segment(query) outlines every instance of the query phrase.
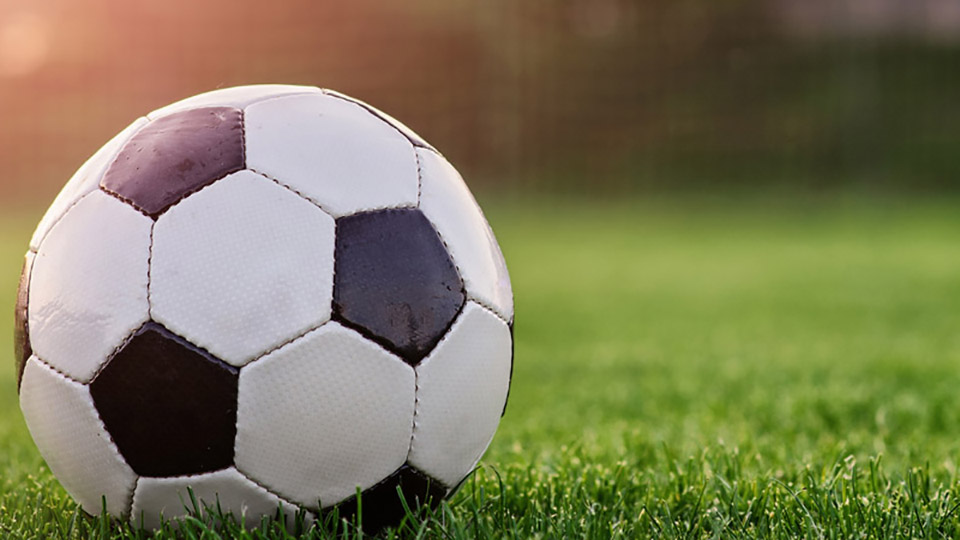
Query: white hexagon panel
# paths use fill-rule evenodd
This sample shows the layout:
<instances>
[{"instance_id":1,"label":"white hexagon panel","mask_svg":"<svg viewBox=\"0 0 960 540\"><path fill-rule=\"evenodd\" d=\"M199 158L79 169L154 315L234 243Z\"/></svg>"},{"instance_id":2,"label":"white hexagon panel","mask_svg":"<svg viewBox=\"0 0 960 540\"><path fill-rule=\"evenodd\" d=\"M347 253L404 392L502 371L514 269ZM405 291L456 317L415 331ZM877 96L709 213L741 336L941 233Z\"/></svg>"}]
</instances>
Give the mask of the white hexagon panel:
<instances>
[{"instance_id":1,"label":"white hexagon panel","mask_svg":"<svg viewBox=\"0 0 960 540\"><path fill-rule=\"evenodd\" d=\"M148 319L147 281L152 221L124 203L100 191L94 191L84 197L66 213L45 238L34 260L30 281L28 319L34 354L58 370L81 382L88 381L130 333Z\"/></svg>"},{"instance_id":2,"label":"white hexagon panel","mask_svg":"<svg viewBox=\"0 0 960 540\"><path fill-rule=\"evenodd\" d=\"M33 357L26 364L21 385L20 405L32 437L53 474L88 513L96 515L102 512L102 497L106 499L106 510L114 515L124 515L128 512L136 475L119 454L97 413L87 386L71 380Z\"/></svg>"},{"instance_id":3,"label":"white hexagon panel","mask_svg":"<svg viewBox=\"0 0 960 540\"><path fill-rule=\"evenodd\" d=\"M248 167L276 180L315 202L335 217L372 209L417 205L418 175L416 157L411 142L396 129L357 104L342 99L320 94L281 97L253 104L245 109L245 135Z\"/></svg>"},{"instance_id":4,"label":"white hexagon panel","mask_svg":"<svg viewBox=\"0 0 960 540\"><path fill-rule=\"evenodd\" d=\"M510 328L496 314L471 301L436 349L416 367L418 384L415 426L409 461L415 467L449 486L455 486L473 469L491 441L498 425L508 392L512 357Z\"/></svg>"},{"instance_id":5,"label":"white hexagon panel","mask_svg":"<svg viewBox=\"0 0 960 540\"><path fill-rule=\"evenodd\" d=\"M415 385L413 369L401 360L352 330L331 322L242 369L240 374L236 462L241 471L285 497L309 508L328 507L376 484L398 469L406 461L413 424Z\"/></svg>"},{"instance_id":6,"label":"white hexagon panel","mask_svg":"<svg viewBox=\"0 0 960 540\"><path fill-rule=\"evenodd\" d=\"M160 217L155 225L150 277L151 316L154 320L234 366L239 366L330 319L333 271L334 220L308 201L268 179L250 171L240 171L218 181L174 206Z\"/></svg>"}]
</instances>

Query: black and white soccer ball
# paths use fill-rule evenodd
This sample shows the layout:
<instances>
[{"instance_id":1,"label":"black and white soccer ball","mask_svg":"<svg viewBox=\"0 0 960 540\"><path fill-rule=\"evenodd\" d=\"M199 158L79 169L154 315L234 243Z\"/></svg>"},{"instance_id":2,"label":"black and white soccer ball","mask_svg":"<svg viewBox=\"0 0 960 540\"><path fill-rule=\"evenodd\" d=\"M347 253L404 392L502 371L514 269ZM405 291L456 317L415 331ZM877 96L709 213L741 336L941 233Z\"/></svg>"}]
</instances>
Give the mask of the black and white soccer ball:
<instances>
[{"instance_id":1,"label":"black and white soccer ball","mask_svg":"<svg viewBox=\"0 0 960 540\"><path fill-rule=\"evenodd\" d=\"M362 491L363 525L371 530L396 522L403 514L398 485L411 505L437 504L473 470L490 442L506 404L512 368L513 299L507 269L493 233L459 174L436 150L402 124L369 105L336 92L309 87L266 85L217 90L181 101L140 118L95 153L68 182L39 224L27 252L18 298L16 324L20 405L33 438L54 475L88 513L103 511L148 527L184 514L189 487L202 504L219 507L254 524L281 509L289 517L302 507L315 516L336 506L345 517L356 511L356 493Z\"/></svg>"}]
</instances>

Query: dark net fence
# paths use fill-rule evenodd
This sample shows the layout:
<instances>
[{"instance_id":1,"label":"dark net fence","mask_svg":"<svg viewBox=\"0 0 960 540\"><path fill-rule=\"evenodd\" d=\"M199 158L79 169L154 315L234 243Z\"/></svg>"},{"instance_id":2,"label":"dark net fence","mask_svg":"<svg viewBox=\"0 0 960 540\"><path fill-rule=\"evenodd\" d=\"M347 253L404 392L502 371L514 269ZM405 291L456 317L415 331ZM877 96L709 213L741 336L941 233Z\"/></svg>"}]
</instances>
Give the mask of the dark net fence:
<instances>
[{"instance_id":1,"label":"dark net fence","mask_svg":"<svg viewBox=\"0 0 960 540\"><path fill-rule=\"evenodd\" d=\"M524 191L567 190L613 194L646 189L712 189L795 186L817 188L853 185L895 189L953 190L960 170L960 68L960 10L952 0L733 0L718 2L683 0L527 0L445 1L325 0L162 2L43 0L17 4L0 1L0 193L6 201L46 200L91 151L131 120L155 107L197 92L239 84L279 82L325 86L362 98L400 118L441 149L476 186Z\"/></svg>"}]
</instances>

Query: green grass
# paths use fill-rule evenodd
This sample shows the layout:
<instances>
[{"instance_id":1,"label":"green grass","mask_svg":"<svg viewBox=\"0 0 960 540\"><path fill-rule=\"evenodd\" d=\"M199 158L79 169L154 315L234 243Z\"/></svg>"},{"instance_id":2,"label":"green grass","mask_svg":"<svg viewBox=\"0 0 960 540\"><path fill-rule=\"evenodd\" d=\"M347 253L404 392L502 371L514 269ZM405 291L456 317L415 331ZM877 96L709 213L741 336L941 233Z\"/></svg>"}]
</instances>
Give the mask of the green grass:
<instances>
[{"instance_id":1,"label":"green grass","mask_svg":"<svg viewBox=\"0 0 960 540\"><path fill-rule=\"evenodd\" d=\"M889 537L954 538L960 531L960 200L835 199L726 201L672 198L582 206L568 201L492 202L487 207L510 264L516 295L516 367L509 408L480 471L453 500L425 522L409 522L399 535L429 538L715 538L872 538ZM50 475L31 442L17 407L12 366L0 373L0 536L19 538L147 538L151 535L83 515ZM31 219L7 218L0 232L0 305L10 306ZM236 525L218 529L193 521L184 526L188 538L217 538L240 534ZM317 538L341 535L329 525L307 532ZM0 311L0 328L12 326L9 309ZM4 332L0 350L10 351L9 332ZM251 537L284 538L278 531Z\"/></svg>"}]
</instances>

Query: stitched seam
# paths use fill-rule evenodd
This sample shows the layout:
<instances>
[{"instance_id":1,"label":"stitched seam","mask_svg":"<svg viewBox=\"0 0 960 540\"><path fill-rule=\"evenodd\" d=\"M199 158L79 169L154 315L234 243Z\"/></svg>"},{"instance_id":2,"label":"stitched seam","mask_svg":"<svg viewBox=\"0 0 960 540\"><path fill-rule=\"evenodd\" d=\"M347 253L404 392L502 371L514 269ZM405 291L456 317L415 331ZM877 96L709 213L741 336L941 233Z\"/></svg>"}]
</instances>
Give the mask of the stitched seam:
<instances>
[{"instance_id":1,"label":"stitched seam","mask_svg":"<svg viewBox=\"0 0 960 540\"><path fill-rule=\"evenodd\" d=\"M95 188L82 195L68 205L66 209L55 219L42 237L38 241L37 249L30 248L31 251L38 252L40 246L49 234L52 229L65 217L70 210L91 193L101 190L100 183L107 172L119 156L124 146L140 131L149 124L149 120L145 115L133 121L135 122L141 118L147 119L143 126L134 131L121 145L111 160L100 172Z\"/></svg>"},{"instance_id":2,"label":"stitched seam","mask_svg":"<svg viewBox=\"0 0 960 540\"><path fill-rule=\"evenodd\" d=\"M93 409L97 414L97 418L103 430L107 435L110 443L113 449L120 458L122 462L132 469L123 456L115 442L112 435L107 428L105 423L100 415L92 396L89 392L89 383L84 383L74 378L37 356L32 356L40 363L69 381L88 388L88 393L93 404Z\"/></svg>"},{"instance_id":3,"label":"stitched seam","mask_svg":"<svg viewBox=\"0 0 960 540\"><path fill-rule=\"evenodd\" d=\"M342 314L336 313L331 320L346 329L355 332L367 341L381 349L391 356L399 360L411 368L415 367L402 353L394 349L395 345L388 340L374 333L361 325L347 319Z\"/></svg>"},{"instance_id":4,"label":"stitched seam","mask_svg":"<svg viewBox=\"0 0 960 540\"><path fill-rule=\"evenodd\" d=\"M339 220L335 219L334 222L334 237L333 248L331 256L332 262L331 266L332 270L330 296L330 314L331 320L335 320L337 313L337 303L336 299L337 283L337 272L338 260L337 253L338 241L340 233L340 225Z\"/></svg>"},{"instance_id":5,"label":"stitched seam","mask_svg":"<svg viewBox=\"0 0 960 540\"><path fill-rule=\"evenodd\" d=\"M418 147L411 138L406 135L401 129L372 110L370 104L363 104L354 99L339 95L326 92L325 89L321 89L322 95L348 103L357 107L367 114L374 117L379 121L388 126L401 135L401 137L409 143L414 149Z\"/></svg>"},{"instance_id":6,"label":"stitched seam","mask_svg":"<svg viewBox=\"0 0 960 540\"><path fill-rule=\"evenodd\" d=\"M229 176L238 172L245 170L243 166L229 171L203 185L191 190L183 192L177 200L171 203L162 210L155 216L152 215L131 200L117 193L102 186L99 186L99 190L119 200L155 222L159 217L168 212L189 197L219 182Z\"/></svg>"},{"instance_id":7,"label":"stitched seam","mask_svg":"<svg viewBox=\"0 0 960 540\"><path fill-rule=\"evenodd\" d=\"M418 425L418 419L420 404L420 400L419 396L420 388L419 374L418 370L414 367L415 385L414 413L412 420L412 428L409 446L405 461L409 461L412 453L417 433Z\"/></svg>"},{"instance_id":8,"label":"stitched seam","mask_svg":"<svg viewBox=\"0 0 960 540\"><path fill-rule=\"evenodd\" d=\"M414 147L414 154L417 172L417 179L418 183L417 190L417 207L419 207L422 197L423 178L422 171L422 167L420 157L416 147Z\"/></svg>"},{"instance_id":9,"label":"stitched seam","mask_svg":"<svg viewBox=\"0 0 960 540\"><path fill-rule=\"evenodd\" d=\"M128 520L135 525L138 525L134 522L133 509L135 505L135 498L138 485L141 477L137 475L134 482L133 487L130 493L130 501L129 505L125 514Z\"/></svg>"},{"instance_id":10,"label":"stitched seam","mask_svg":"<svg viewBox=\"0 0 960 540\"><path fill-rule=\"evenodd\" d=\"M78 380L71 376L34 354L32 357L39 363L46 367L70 382L87 388L87 393L92 403L99 425L98 427L107 435L109 445L121 462L129 468L135 474L135 480L133 488L130 492L130 512L132 512L133 498L140 477L127 462L102 418L93 398L89 391L89 383L85 383Z\"/></svg>"},{"instance_id":11,"label":"stitched seam","mask_svg":"<svg viewBox=\"0 0 960 540\"><path fill-rule=\"evenodd\" d=\"M424 211L424 215L434 228L442 242L461 279L463 293L465 298L469 301L473 301L483 307L492 312L498 318L508 325L512 323L512 317L509 321L505 316L501 314L501 310L494 307L489 303L482 299L478 298L467 289L466 279L463 274L454 254L439 228ZM420 180L420 191L418 191L418 206L422 196L422 182L420 165L419 152L417 152L418 179ZM485 224L489 227L488 223L475 199L473 199L474 204L480 212ZM433 152L439 156L439 153Z\"/></svg>"},{"instance_id":12,"label":"stitched seam","mask_svg":"<svg viewBox=\"0 0 960 540\"><path fill-rule=\"evenodd\" d=\"M77 384L86 386L88 383L83 382L77 379L56 367L40 357L35 352L31 357L35 359L40 363L69 381Z\"/></svg>"},{"instance_id":13,"label":"stitched seam","mask_svg":"<svg viewBox=\"0 0 960 540\"><path fill-rule=\"evenodd\" d=\"M267 492L275 496L283 502L294 507L304 509L311 512L315 512L312 507L308 507L295 502L289 498L277 492L258 481L249 474L244 471L235 463L234 468L240 475Z\"/></svg>"},{"instance_id":14,"label":"stitched seam","mask_svg":"<svg viewBox=\"0 0 960 540\"><path fill-rule=\"evenodd\" d=\"M246 168L247 160L246 137L245 116L245 110L238 107L239 113L239 121L241 133L241 143L242 165L241 170L244 170Z\"/></svg>"},{"instance_id":15,"label":"stitched seam","mask_svg":"<svg viewBox=\"0 0 960 540\"><path fill-rule=\"evenodd\" d=\"M248 166L246 170L250 171L272 181L279 186L293 193L321 210L332 218L336 219L337 217L332 211L295 188L262 171Z\"/></svg>"},{"instance_id":16,"label":"stitched seam","mask_svg":"<svg viewBox=\"0 0 960 540\"><path fill-rule=\"evenodd\" d=\"M336 95L328 94L323 88L318 88L319 94L345 102L353 105L387 125L399 133L403 139L410 143L416 161L418 181L418 190L417 199L413 204L393 205L385 205L363 209L353 212L348 212L340 215L295 188L260 170L251 167L246 164L246 149L244 146L244 152L246 169L271 180L313 204L332 217L336 218L357 213L396 208L417 208L419 204L420 192L420 165L416 150L419 146L415 145L401 130L366 107L354 101ZM256 103L293 96L314 95L314 91L267 97L247 105L248 107ZM242 128L244 132L244 145L246 141L245 123Z\"/></svg>"},{"instance_id":17,"label":"stitched seam","mask_svg":"<svg viewBox=\"0 0 960 540\"><path fill-rule=\"evenodd\" d=\"M422 148L432 150L439 155L439 152L431 148L419 145L401 129L396 125L377 113L375 109L371 106L352 99L334 94L327 93L324 89L320 89L323 95L354 105L366 113L395 130L403 139L409 143L414 155L417 171L417 179L418 183L417 190L417 198L414 207L419 207L422 185L421 165L417 149Z\"/></svg>"},{"instance_id":18,"label":"stitched seam","mask_svg":"<svg viewBox=\"0 0 960 540\"><path fill-rule=\"evenodd\" d=\"M61 222L71 210L83 200L90 196L91 194L100 190L98 183L96 188L82 195L72 202L68 206L60 216L53 221L43 236L38 242L36 250L31 247L30 250L32 250L36 253L38 253L41 246L55 226Z\"/></svg>"},{"instance_id":19,"label":"stitched seam","mask_svg":"<svg viewBox=\"0 0 960 540\"><path fill-rule=\"evenodd\" d=\"M121 144L119 146L113 157L101 173L96 185L101 188L101 182L108 172L116 162L124 149L131 140L152 122L152 119L145 115L138 118L135 122L141 118L147 120L138 128Z\"/></svg>"},{"instance_id":20,"label":"stitched seam","mask_svg":"<svg viewBox=\"0 0 960 540\"><path fill-rule=\"evenodd\" d=\"M290 185L258 169L248 167L245 169L274 182L279 186L293 193L318 208L323 212L336 220L340 218L360 214L384 210L401 209L417 209L417 202L392 205L384 205L350 211L341 214L337 213Z\"/></svg>"},{"instance_id":21,"label":"stitched seam","mask_svg":"<svg viewBox=\"0 0 960 540\"><path fill-rule=\"evenodd\" d=\"M385 210L415 210L419 208L416 203L402 203L404 204L392 205L384 205L368 208L360 209L343 215L340 217L347 217L367 213L377 212Z\"/></svg>"},{"instance_id":22,"label":"stitched seam","mask_svg":"<svg viewBox=\"0 0 960 540\"><path fill-rule=\"evenodd\" d=\"M243 155L243 164L239 167L228 171L204 184L184 192L174 201L158 212L156 216L152 215L138 205L133 201L99 184L99 189L132 207L142 214L154 221L187 198L235 173L245 170L246 158L244 119L243 109L233 108L239 112L239 123L241 131L241 151ZM110 165L111 167L121 153L119 151ZM104 177L109 167L104 172Z\"/></svg>"},{"instance_id":23,"label":"stitched seam","mask_svg":"<svg viewBox=\"0 0 960 540\"><path fill-rule=\"evenodd\" d=\"M399 476L405 469L410 471L412 474L421 476L425 478L430 482L434 482L445 489L447 487L441 482L421 471L408 463L405 463L396 470L378 482L360 492L361 499L366 494L382 486L388 484L396 475L399 481ZM320 512L326 512L352 499L356 499L356 495L352 495L336 503L322 508Z\"/></svg>"},{"instance_id":24,"label":"stitched seam","mask_svg":"<svg viewBox=\"0 0 960 540\"><path fill-rule=\"evenodd\" d=\"M291 344L304 338L309 334L327 325L332 319L328 319L318 325L316 325L297 335L277 345L253 358L253 359L236 368L238 371L243 368L250 365L283 348Z\"/></svg>"},{"instance_id":25,"label":"stitched seam","mask_svg":"<svg viewBox=\"0 0 960 540\"><path fill-rule=\"evenodd\" d=\"M437 226L429 217L426 213L422 213L433 228L441 242L450 260L453 264L460 280L461 286L461 292L463 295L464 299L468 299L469 295L466 286L464 275L449 246L449 245ZM449 325L447 329L449 330Z\"/></svg>"},{"instance_id":26,"label":"stitched seam","mask_svg":"<svg viewBox=\"0 0 960 540\"><path fill-rule=\"evenodd\" d=\"M422 146L416 146L417 149L420 149L432 152L434 154L438 157L442 159L446 160L445 156L444 156L437 150L431 146L426 147Z\"/></svg>"},{"instance_id":27,"label":"stitched seam","mask_svg":"<svg viewBox=\"0 0 960 540\"><path fill-rule=\"evenodd\" d=\"M500 314L499 310L483 300L478 298L471 294L468 294L467 297L468 301L476 304L484 308L489 311L500 320L509 326L512 325L512 320L509 320Z\"/></svg>"},{"instance_id":28,"label":"stitched seam","mask_svg":"<svg viewBox=\"0 0 960 540\"><path fill-rule=\"evenodd\" d=\"M283 94L275 94L259 97L242 105L236 104L210 104L204 105L200 104L177 110L163 113L159 115L154 115L155 110L143 117L150 121L154 121L178 113L198 109L218 107L223 107L236 109L242 112L249 106L266 101L290 96L309 95L314 94L319 92L301 91ZM175 102L167 106L159 107L162 109L175 104Z\"/></svg>"},{"instance_id":29,"label":"stitched seam","mask_svg":"<svg viewBox=\"0 0 960 540\"><path fill-rule=\"evenodd\" d=\"M152 313L153 309L151 296L152 280L152 265L154 241L154 234L156 223L155 221L151 223L149 238L147 276L147 294L148 316L152 317Z\"/></svg>"},{"instance_id":30,"label":"stitched seam","mask_svg":"<svg viewBox=\"0 0 960 540\"><path fill-rule=\"evenodd\" d=\"M320 94L321 95L325 95L319 87L311 87L316 89L316 91L305 90L288 93L274 94L257 98L247 103L241 108L237 106L231 106L242 110L244 111L251 106L271 101L292 97L300 97Z\"/></svg>"},{"instance_id":31,"label":"stitched seam","mask_svg":"<svg viewBox=\"0 0 960 540\"><path fill-rule=\"evenodd\" d=\"M442 337L437 343L432 350L417 366L421 365L426 361L433 357L438 349L449 339L453 329L460 321L462 319L468 304L472 303L494 315L495 317L509 326L512 323L506 323L497 313L486 306L469 298L461 308L451 323L447 328Z\"/></svg>"},{"instance_id":32,"label":"stitched seam","mask_svg":"<svg viewBox=\"0 0 960 540\"><path fill-rule=\"evenodd\" d=\"M125 338L106 356L106 360L96 369L90 380L89 384L96 380L96 379L110 363L119 351L125 347L142 328L151 322L151 315L148 308L147 319L128 332Z\"/></svg>"},{"instance_id":33,"label":"stitched seam","mask_svg":"<svg viewBox=\"0 0 960 540\"><path fill-rule=\"evenodd\" d=\"M153 221L156 219L148 213L142 208L131 200L101 185L99 186L99 190L123 203L127 206L131 207L138 212Z\"/></svg>"},{"instance_id":34,"label":"stitched seam","mask_svg":"<svg viewBox=\"0 0 960 540\"><path fill-rule=\"evenodd\" d=\"M430 150L439 155L441 154L418 135L416 136L422 140L416 141L405 133L401 128L382 116L386 112L380 111L371 105L343 95L337 95L333 90L320 88L321 93L325 96L343 101L354 105L364 110L364 111L395 130L416 149L417 148L422 148Z\"/></svg>"}]
</instances>

